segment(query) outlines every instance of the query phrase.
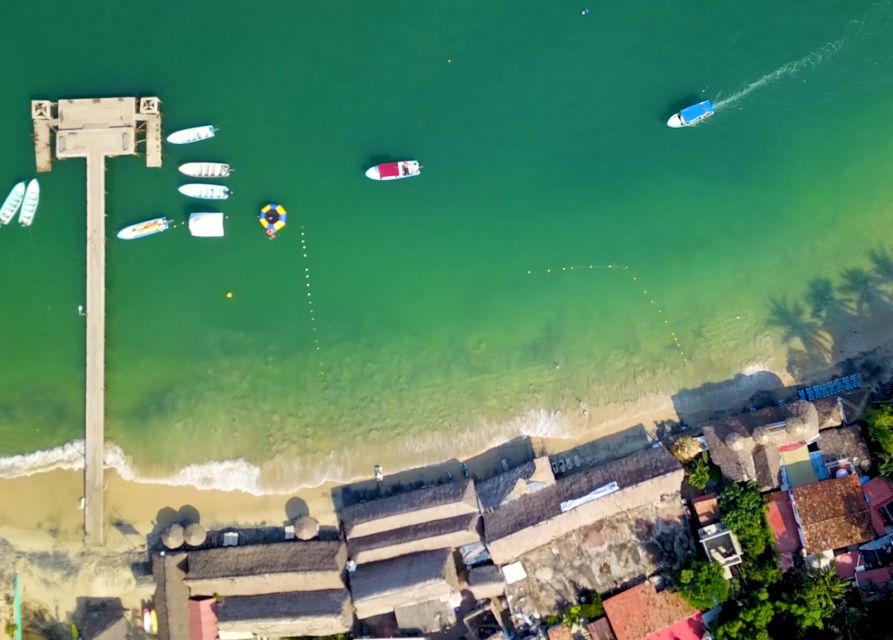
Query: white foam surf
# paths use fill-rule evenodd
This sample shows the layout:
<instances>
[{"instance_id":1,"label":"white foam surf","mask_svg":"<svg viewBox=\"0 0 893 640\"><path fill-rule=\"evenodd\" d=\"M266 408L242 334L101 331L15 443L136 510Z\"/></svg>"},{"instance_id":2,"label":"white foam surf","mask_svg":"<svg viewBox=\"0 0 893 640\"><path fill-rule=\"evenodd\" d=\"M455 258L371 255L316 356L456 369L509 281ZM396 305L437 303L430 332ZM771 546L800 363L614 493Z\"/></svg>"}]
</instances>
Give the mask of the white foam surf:
<instances>
[{"instance_id":1,"label":"white foam surf","mask_svg":"<svg viewBox=\"0 0 893 640\"><path fill-rule=\"evenodd\" d=\"M785 77L794 76L801 71L818 65L832 56L842 48L846 41L846 35L834 41L829 42L798 59L787 63L746 86L728 97L719 99L714 105L717 110L730 106L757 90L775 82Z\"/></svg>"}]
</instances>

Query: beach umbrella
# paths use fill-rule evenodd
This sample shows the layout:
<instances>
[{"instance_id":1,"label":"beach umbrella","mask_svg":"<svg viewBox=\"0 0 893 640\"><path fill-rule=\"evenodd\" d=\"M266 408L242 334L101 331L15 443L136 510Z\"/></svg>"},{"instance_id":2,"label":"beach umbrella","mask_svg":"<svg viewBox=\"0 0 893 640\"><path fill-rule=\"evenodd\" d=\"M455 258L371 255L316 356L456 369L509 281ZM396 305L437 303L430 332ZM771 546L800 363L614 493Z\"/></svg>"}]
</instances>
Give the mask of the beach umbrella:
<instances>
[{"instance_id":1,"label":"beach umbrella","mask_svg":"<svg viewBox=\"0 0 893 640\"><path fill-rule=\"evenodd\" d=\"M319 525L317 521L309 516L305 515L295 519L294 524L295 536L300 540L310 540L316 537L319 532Z\"/></svg>"},{"instance_id":2,"label":"beach umbrella","mask_svg":"<svg viewBox=\"0 0 893 640\"><path fill-rule=\"evenodd\" d=\"M185 529L185 542L190 546L200 546L205 542L207 535L205 528L200 523L190 523Z\"/></svg>"},{"instance_id":3,"label":"beach umbrella","mask_svg":"<svg viewBox=\"0 0 893 640\"><path fill-rule=\"evenodd\" d=\"M268 203L261 208L258 218L261 225L265 230L266 234L272 239L276 238L278 233L285 227L287 220L287 211L281 204L273 203Z\"/></svg>"},{"instance_id":4,"label":"beach umbrella","mask_svg":"<svg viewBox=\"0 0 893 640\"><path fill-rule=\"evenodd\" d=\"M163 545L169 549L175 549L181 547L184 542L184 531L182 526L177 523L169 525L162 533L161 538Z\"/></svg>"}]
</instances>

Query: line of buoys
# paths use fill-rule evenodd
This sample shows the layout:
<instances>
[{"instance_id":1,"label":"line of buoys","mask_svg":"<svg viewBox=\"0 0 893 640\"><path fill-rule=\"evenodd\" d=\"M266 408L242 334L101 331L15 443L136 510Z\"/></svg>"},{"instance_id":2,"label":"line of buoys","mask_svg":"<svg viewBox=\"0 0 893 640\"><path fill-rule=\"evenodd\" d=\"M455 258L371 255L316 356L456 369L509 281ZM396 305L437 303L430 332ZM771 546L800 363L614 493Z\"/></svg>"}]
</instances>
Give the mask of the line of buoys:
<instances>
[{"instance_id":1,"label":"line of buoys","mask_svg":"<svg viewBox=\"0 0 893 640\"><path fill-rule=\"evenodd\" d=\"M542 275L554 275L572 272L582 272L607 271L625 273L633 284L640 290L650 306L654 308L665 329L669 332L670 339L683 361L688 364L688 356L681 346L678 337L669 320L665 317L662 309L646 288L641 288L639 276L634 273L629 266L615 263L603 264L564 265L536 270L531 268L527 270L527 276Z\"/></svg>"},{"instance_id":2,"label":"line of buoys","mask_svg":"<svg viewBox=\"0 0 893 640\"><path fill-rule=\"evenodd\" d=\"M309 264L309 252L307 243L305 227L302 223L300 226L300 239L302 254L304 261L304 278L306 293L306 301L311 327L313 338L314 347L317 354L317 359L319 374L323 381L323 387L326 392L328 389L327 380L321 356L321 349L318 334L318 330L315 311L313 304L311 270Z\"/></svg>"}]
</instances>

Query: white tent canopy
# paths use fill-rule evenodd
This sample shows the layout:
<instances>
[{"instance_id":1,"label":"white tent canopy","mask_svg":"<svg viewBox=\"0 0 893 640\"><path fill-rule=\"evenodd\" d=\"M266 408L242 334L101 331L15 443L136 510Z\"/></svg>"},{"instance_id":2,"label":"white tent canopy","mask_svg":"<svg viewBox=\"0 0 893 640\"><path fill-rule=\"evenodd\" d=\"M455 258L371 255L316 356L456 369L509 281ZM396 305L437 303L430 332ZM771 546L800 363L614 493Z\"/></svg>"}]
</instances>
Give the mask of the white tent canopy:
<instances>
[{"instance_id":1,"label":"white tent canopy","mask_svg":"<svg viewBox=\"0 0 893 640\"><path fill-rule=\"evenodd\" d=\"M224 236L224 232L223 221L224 217L223 213L213 212L202 212L200 213L191 213L189 219L189 229L192 236L199 237L220 237Z\"/></svg>"}]
</instances>

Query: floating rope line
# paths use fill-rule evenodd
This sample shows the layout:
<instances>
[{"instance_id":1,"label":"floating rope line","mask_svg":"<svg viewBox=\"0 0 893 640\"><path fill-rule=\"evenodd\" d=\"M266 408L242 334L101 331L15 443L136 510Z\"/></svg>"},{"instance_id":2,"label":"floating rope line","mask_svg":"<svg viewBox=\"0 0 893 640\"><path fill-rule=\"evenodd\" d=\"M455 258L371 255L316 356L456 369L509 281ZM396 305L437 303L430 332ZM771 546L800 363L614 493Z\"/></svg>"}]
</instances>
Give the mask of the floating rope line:
<instances>
[{"instance_id":1,"label":"floating rope line","mask_svg":"<svg viewBox=\"0 0 893 640\"><path fill-rule=\"evenodd\" d=\"M328 382L326 376L325 368L322 361L320 344L318 336L318 330L315 311L313 304L312 292L311 271L309 264L309 252L306 237L305 227L302 223L300 226L300 240L304 264L304 278L306 293L306 302L312 331L314 347L316 352L319 375L322 378L324 391L328 392Z\"/></svg>"},{"instance_id":2,"label":"floating rope line","mask_svg":"<svg viewBox=\"0 0 893 640\"><path fill-rule=\"evenodd\" d=\"M673 344L683 361L688 364L688 356L681 346L677 335L670 322L664 315L663 311L647 288L643 288L639 276L627 265L613 263L609 264L602 264L564 265L537 270L527 269L527 276L542 276L557 275L575 272L581 272L608 271L626 274L630 278L630 282L635 285L636 289L640 290L643 296L654 309L664 327L668 332Z\"/></svg>"}]
</instances>

